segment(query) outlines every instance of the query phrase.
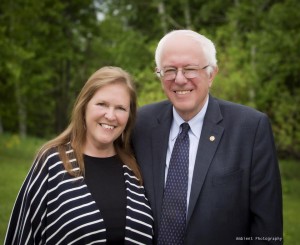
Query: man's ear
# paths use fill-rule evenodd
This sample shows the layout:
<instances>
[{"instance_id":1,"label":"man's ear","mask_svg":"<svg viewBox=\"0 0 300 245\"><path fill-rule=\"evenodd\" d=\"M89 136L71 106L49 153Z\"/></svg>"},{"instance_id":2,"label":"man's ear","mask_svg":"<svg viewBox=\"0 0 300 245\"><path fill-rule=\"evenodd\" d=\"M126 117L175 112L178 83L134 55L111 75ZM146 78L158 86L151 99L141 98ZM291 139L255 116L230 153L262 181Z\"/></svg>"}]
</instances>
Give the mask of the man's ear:
<instances>
[{"instance_id":1,"label":"man's ear","mask_svg":"<svg viewBox=\"0 0 300 245\"><path fill-rule=\"evenodd\" d=\"M157 67L155 67L155 73L158 78L160 78L160 74L158 72L161 70Z\"/></svg>"},{"instance_id":2,"label":"man's ear","mask_svg":"<svg viewBox=\"0 0 300 245\"><path fill-rule=\"evenodd\" d=\"M213 66L213 70L209 75L209 87L211 87L214 79L217 74L219 69L218 70L218 66L214 67Z\"/></svg>"}]
</instances>

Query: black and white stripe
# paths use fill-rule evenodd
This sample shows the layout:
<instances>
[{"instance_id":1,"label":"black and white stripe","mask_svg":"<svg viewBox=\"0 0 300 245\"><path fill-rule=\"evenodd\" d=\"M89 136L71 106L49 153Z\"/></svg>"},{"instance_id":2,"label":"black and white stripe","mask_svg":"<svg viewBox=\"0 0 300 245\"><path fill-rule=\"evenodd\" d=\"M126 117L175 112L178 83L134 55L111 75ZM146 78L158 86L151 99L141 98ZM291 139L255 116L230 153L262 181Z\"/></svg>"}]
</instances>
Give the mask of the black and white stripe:
<instances>
[{"instance_id":1,"label":"black and white stripe","mask_svg":"<svg viewBox=\"0 0 300 245\"><path fill-rule=\"evenodd\" d=\"M76 245L89 244L106 244L106 231L101 213L92 197L82 176L77 177L73 177L66 172L57 152L48 153L36 160L26 178L17 197L9 223L5 241L6 245L25 244L72 244ZM127 197L127 209L125 233L125 244L152 244L153 228L153 220L151 211L143 186L140 186L137 179L129 168L125 165L123 165ZM73 153L73 150L69 150L66 154ZM76 159L71 159L72 163L76 163ZM74 167L73 172L79 169Z\"/></svg>"}]
</instances>

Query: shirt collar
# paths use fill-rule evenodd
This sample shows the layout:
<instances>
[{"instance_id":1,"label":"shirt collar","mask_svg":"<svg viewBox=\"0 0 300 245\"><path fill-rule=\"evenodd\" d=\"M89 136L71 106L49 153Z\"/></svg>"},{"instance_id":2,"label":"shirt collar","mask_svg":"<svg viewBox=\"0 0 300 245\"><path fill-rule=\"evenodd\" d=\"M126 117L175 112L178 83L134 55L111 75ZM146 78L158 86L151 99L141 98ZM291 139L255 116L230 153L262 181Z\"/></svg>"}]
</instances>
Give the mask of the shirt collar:
<instances>
[{"instance_id":1,"label":"shirt collar","mask_svg":"<svg viewBox=\"0 0 300 245\"><path fill-rule=\"evenodd\" d=\"M204 105L200 111L190 120L188 121L192 134L199 139L205 114L206 114L207 108L208 107L209 95ZM180 131L180 125L185 122L180 116L177 112L173 105L173 120L170 133L171 139L172 141L175 140L178 135Z\"/></svg>"}]
</instances>

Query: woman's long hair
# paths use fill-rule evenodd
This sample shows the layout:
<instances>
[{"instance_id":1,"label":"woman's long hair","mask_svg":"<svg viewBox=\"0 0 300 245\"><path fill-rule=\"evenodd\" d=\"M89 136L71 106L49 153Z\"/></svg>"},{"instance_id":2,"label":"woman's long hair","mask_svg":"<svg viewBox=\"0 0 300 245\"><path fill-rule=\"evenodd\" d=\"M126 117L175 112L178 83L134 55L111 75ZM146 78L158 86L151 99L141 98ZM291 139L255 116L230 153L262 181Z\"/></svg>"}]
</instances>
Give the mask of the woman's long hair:
<instances>
[{"instance_id":1,"label":"woman's long hair","mask_svg":"<svg viewBox=\"0 0 300 245\"><path fill-rule=\"evenodd\" d=\"M131 133L135 123L137 103L135 88L131 77L127 72L118 67L107 66L96 71L87 81L76 99L72 112L71 120L69 126L59 135L55 138L47 142L39 151L38 158L42 156L43 152L55 147L58 151L65 168L73 176L84 175L83 149L86 139L85 115L88 102L89 102L96 92L104 86L115 83L121 83L126 85L130 96L130 111L127 124L123 132L114 142L115 149L118 156L124 164L131 168L135 175L140 181L142 185L142 179L140 171L132 151L130 142ZM80 170L76 172L70 170L74 167L70 161L71 157L76 157L79 169ZM74 151L74 155L65 153L69 148L68 143L70 143Z\"/></svg>"}]
</instances>

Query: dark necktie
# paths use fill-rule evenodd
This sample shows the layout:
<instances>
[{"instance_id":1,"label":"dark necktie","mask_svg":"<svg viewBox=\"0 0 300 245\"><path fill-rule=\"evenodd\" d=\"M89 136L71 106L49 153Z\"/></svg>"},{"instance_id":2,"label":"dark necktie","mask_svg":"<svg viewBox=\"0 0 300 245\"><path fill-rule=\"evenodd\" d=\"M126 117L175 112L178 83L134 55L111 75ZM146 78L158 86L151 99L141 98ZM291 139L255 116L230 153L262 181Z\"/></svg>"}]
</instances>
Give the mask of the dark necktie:
<instances>
[{"instance_id":1,"label":"dark necktie","mask_svg":"<svg viewBox=\"0 0 300 245\"><path fill-rule=\"evenodd\" d=\"M186 226L187 195L188 183L189 150L189 139L188 132L190 128L189 123L183 123L181 126L182 130L177 138L172 152L167 176L167 180L164 192L161 221L159 229L158 240L159 245L167 244L178 245L184 243L184 237Z\"/></svg>"}]
</instances>

